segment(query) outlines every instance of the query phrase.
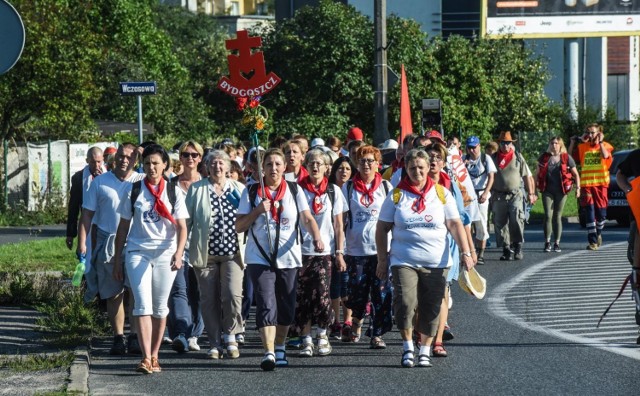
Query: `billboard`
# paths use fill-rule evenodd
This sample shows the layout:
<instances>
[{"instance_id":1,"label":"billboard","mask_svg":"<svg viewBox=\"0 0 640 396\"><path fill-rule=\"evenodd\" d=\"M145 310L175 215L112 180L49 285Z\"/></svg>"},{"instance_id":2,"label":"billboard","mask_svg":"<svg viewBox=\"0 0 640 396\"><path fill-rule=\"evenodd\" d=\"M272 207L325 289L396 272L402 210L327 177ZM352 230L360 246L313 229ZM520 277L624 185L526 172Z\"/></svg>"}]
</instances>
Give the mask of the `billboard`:
<instances>
[{"instance_id":1,"label":"billboard","mask_svg":"<svg viewBox=\"0 0 640 396\"><path fill-rule=\"evenodd\" d=\"M497 38L509 35L515 38L554 38L624 36L640 35L640 0L503 0L483 0L482 13L482 35L491 38Z\"/></svg>"}]
</instances>

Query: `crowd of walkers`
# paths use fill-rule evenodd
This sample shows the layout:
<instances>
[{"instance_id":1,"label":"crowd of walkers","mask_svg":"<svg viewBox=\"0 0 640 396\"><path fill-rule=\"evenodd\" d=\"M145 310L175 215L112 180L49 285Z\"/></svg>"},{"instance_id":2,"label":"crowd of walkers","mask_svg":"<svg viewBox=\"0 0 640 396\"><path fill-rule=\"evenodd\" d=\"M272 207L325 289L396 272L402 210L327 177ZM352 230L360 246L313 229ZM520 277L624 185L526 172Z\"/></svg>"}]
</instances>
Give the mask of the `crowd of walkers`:
<instances>
[{"instance_id":1,"label":"crowd of walkers","mask_svg":"<svg viewBox=\"0 0 640 396\"><path fill-rule=\"evenodd\" d=\"M363 132L357 127L349 129L344 145L338 138L308 140L304 135L274 139L267 148L246 148L228 138L208 149L193 141L181 142L169 150L150 141L138 146L126 143L104 151L93 147L87 154L88 166L73 177L66 246L71 249L77 232L77 253L90 258L85 277L85 300L104 299L114 335L111 354L142 354L137 371L149 374L162 371L157 355L163 341L168 338L175 352L200 351L199 340L206 331L209 347L206 356L211 359L240 358L249 310L255 304L255 321L265 351L259 366L266 371L289 365L287 354L294 345L300 357L330 356L333 342L359 343L366 336L370 349L386 348L384 337L396 323L403 342L400 364L404 367L430 367L433 357L448 356L443 342L452 337L447 323L451 284L477 264L484 264L491 215L502 261L523 259L524 211L542 192L545 214L545 252L560 252L561 216L567 193L581 182L575 161L568 154L560 137L551 138L548 150L540 156L535 178L507 130L483 148L477 135L463 142L453 136L445 142L438 131L404 137L400 145L391 139L378 147L366 143ZM601 243L602 195L596 187L589 192L594 227L589 229L589 249L595 250ZM599 152L605 163L613 149L584 137L578 157ZM125 318L129 316L131 334L124 337Z\"/></svg>"}]
</instances>

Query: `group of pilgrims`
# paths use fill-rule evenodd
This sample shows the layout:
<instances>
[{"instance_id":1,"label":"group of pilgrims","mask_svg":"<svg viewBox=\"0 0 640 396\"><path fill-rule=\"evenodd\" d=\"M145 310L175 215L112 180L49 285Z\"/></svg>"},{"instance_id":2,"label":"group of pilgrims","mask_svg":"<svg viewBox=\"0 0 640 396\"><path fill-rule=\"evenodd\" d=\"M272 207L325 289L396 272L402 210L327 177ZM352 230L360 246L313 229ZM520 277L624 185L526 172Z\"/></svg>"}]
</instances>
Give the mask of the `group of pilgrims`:
<instances>
[{"instance_id":1,"label":"group of pilgrims","mask_svg":"<svg viewBox=\"0 0 640 396\"><path fill-rule=\"evenodd\" d=\"M166 325L172 328L171 301L179 270L192 272L197 282L179 282L190 304L198 306L189 320L194 330L201 320L209 342L208 359L240 358L250 308L255 304L255 321L265 353L258 364L264 372L288 365L287 353L307 357L331 355L333 342L360 343L366 338L371 349L386 349L384 337L396 323L403 345L399 361L402 367L431 367L433 357L448 355L443 343L448 334L449 285L465 270L471 270L478 261L471 232L471 217L455 173L447 164L451 154L438 132L405 140L384 179L382 150L363 141L361 131L355 128L349 132L350 141L343 147L337 138L310 145L304 135L274 142L267 150L257 146L238 156L237 145L227 140L206 151L194 140L179 145L180 170L174 173L169 155L158 144L142 152L142 172L146 175L135 202L130 198L135 188L130 186L118 209L120 221L116 237L114 277L126 277L134 302L133 312L143 357L136 370L148 374L161 371L158 356ZM175 350L184 351L196 346L199 333L172 335ZM196 336L195 346L184 342Z\"/></svg>"}]
</instances>

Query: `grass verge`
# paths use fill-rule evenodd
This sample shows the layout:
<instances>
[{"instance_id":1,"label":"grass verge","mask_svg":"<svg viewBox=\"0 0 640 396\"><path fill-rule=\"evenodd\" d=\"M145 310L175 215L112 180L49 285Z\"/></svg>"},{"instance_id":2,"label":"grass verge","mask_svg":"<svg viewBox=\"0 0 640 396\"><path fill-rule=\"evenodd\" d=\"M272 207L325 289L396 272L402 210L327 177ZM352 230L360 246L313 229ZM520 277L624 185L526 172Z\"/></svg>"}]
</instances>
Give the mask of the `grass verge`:
<instances>
[{"instance_id":1,"label":"grass verge","mask_svg":"<svg viewBox=\"0 0 640 396\"><path fill-rule=\"evenodd\" d=\"M47 271L73 271L75 267L76 263L75 253L67 249L65 245L65 238L48 238L25 242L0 245L0 271Z\"/></svg>"},{"instance_id":2,"label":"grass verge","mask_svg":"<svg viewBox=\"0 0 640 396\"><path fill-rule=\"evenodd\" d=\"M8 369L14 372L21 372L47 370L62 367L69 367L72 363L74 361L75 355L73 351L62 351L57 353L43 354L36 354L20 355L13 357L4 356L0 358L0 368Z\"/></svg>"}]
</instances>

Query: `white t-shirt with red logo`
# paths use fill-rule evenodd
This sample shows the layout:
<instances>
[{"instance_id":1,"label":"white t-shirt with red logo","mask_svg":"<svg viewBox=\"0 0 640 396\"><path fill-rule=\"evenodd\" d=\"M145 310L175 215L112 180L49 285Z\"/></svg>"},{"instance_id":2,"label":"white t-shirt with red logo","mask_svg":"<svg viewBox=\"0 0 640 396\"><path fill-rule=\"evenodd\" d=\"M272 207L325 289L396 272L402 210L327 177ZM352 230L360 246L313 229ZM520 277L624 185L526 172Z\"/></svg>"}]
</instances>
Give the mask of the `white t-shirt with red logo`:
<instances>
[{"instance_id":1,"label":"white t-shirt with red logo","mask_svg":"<svg viewBox=\"0 0 640 396\"><path fill-rule=\"evenodd\" d=\"M299 233L295 226L299 215L298 210L301 212L310 210L302 188L298 186L298 194L294 197L287 185L283 199L278 203L283 207L280 216L280 231L278 243L277 262L277 268L284 269L301 267L302 263L301 243L298 239ZM245 264L254 264L270 266L269 261L261 253L257 245L256 241L267 255L271 254L265 218L265 214L260 214L248 230L247 243L244 258ZM250 202L249 193L249 187L242 192L237 215L245 215L251 212L255 206L259 205L262 200L257 194L253 207ZM269 225L268 229L271 236L271 240L275 241L277 226L269 211L267 215L269 219ZM275 199L276 193L267 189ZM282 183L287 183L283 178Z\"/></svg>"},{"instance_id":2,"label":"white t-shirt with red logo","mask_svg":"<svg viewBox=\"0 0 640 396\"><path fill-rule=\"evenodd\" d=\"M347 203L341 189L334 184L333 186L334 192L334 200L332 213L329 212L332 206L330 197L327 192L319 197L322 207L317 215L311 210L315 195L301 187L309 204L310 211L316 222L320 230L322 240L325 248L323 252L315 252L312 235L303 227L303 234L302 255L311 255L322 256L335 254L335 234L333 225L332 216L340 215L347 211Z\"/></svg>"},{"instance_id":3,"label":"white t-shirt with red logo","mask_svg":"<svg viewBox=\"0 0 640 396\"><path fill-rule=\"evenodd\" d=\"M383 180L379 187L374 192L374 202L367 207L361 203L361 198L363 194L357 191L351 182L345 183L342 187L342 191L344 195L351 212L350 219L350 224L347 224L345 232L346 247L345 254L352 256L369 256L377 254L377 250L375 240L376 227L381 207L387 195L383 183L387 183L388 189L390 193L392 189L388 181ZM349 197L348 188L351 184L351 194ZM371 188L371 184L367 184L367 188Z\"/></svg>"},{"instance_id":4,"label":"white t-shirt with red logo","mask_svg":"<svg viewBox=\"0 0 640 396\"><path fill-rule=\"evenodd\" d=\"M134 210L132 214L131 199L131 193L133 184L129 184L127 193L120 203L118 211L122 219L131 220L131 226L127 240L127 252L138 250L169 250L173 253L177 247L177 235L176 226L153 210L155 199L142 181L140 192L134 204ZM189 218L183 195L176 191L176 201L173 209L173 218L177 220ZM161 198L168 210L172 210L171 204L167 195L168 182L166 182Z\"/></svg>"},{"instance_id":5,"label":"white t-shirt with red logo","mask_svg":"<svg viewBox=\"0 0 640 396\"><path fill-rule=\"evenodd\" d=\"M411 208L418 195L402 190L397 205L393 200L393 192L386 198L380 212L379 219L384 222L393 223L389 262L391 266L406 266L414 268L424 267L431 268L446 268L451 266L450 253L445 219L454 219L460 217L454 198L448 190L444 188L445 204L438 198L435 186L430 189L425 198L425 208L421 213L417 213Z\"/></svg>"}]
</instances>

